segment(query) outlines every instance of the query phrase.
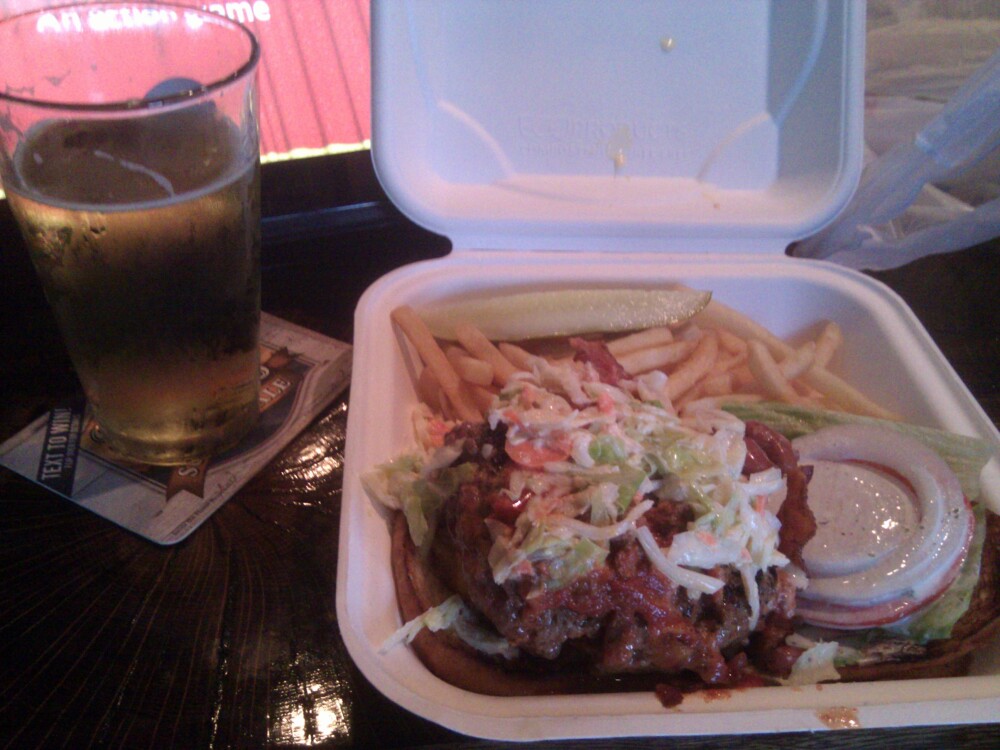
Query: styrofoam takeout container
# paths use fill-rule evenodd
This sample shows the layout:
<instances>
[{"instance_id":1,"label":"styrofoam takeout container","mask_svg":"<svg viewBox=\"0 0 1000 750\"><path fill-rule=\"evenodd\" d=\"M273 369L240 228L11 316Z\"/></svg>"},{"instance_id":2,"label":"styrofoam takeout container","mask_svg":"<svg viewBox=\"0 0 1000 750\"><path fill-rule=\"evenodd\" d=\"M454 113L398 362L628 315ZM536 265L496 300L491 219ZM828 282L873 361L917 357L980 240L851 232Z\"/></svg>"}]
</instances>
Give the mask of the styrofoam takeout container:
<instances>
[{"instance_id":1,"label":"styrofoam takeout container","mask_svg":"<svg viewBox=\"0 0 1000 750\"><path fill-rule=\"evenodd\" d=\"M373 154L378 175L396 204L418 223L451 237L455 250L445 258L400 268L377 281L357 307L337 585L337 618L348 649L362 672L385 695L410 711L466 734L514 740L627 735L735 733L991 721L1000 716L1000 643L978 655L974 674L963 678L740 690L726 697L689 695L679 707L666 710L651 693L513 698L482 696L451 687L432 675L406 646L380 654L380 646L400 625L390 569L387 521L366 497L358 478L363 471L403 451L411 442L409 413L416 400L403 348L388 320L394 306L511 290L589 286L655 287L677 280L704 289L787 338L808 335L827 318L841 324L847 340L836 367L850 382L911 421L986 438L1000 451L1000 436L905 304L886 287L861 274L824 263L787 258L782 251L791 240L815 232L842 208L857 182L861 161L864 4L755 0L745 2L456 2L375 2L372 12L374 121ZM987 503L1000 510L1000 470L994 457L983 476Z\"/></svg>"}]
</instances>

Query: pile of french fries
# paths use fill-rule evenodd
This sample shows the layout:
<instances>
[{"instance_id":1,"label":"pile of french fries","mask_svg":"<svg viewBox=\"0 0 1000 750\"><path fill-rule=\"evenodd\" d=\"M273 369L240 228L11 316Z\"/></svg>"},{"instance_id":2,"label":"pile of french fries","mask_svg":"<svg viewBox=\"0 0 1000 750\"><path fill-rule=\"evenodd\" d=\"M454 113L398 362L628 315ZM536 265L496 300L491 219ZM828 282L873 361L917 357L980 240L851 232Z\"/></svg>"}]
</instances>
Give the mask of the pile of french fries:
<instances>
[{"instance_id":1,"label":"pile of french fries","mask_svg":"<svg viewBox=\"0 0 1000 750\"><path fill-rule=\"evenodd\" d=\"M667 394L677 411L695 401L710 399L719 405L732 401L767 400L838 410L886 419L898 419L895 414L876 403L827 368L844 339L837 323L825 322L815 339L794 347L735 309L713 300L699 314L675 327L656 327L604 339L609 350L630 375L637 376L657 369L667 374ZM499 391L517 371L530 371L536 356L565 356L565 354L545 355L511 342L492 341L472 325L457 325L455 332L456 341L437 341L414 309L401 305L390 316L417 353L421 364L415 385L420 399L450 420L481 421Z\"/></svg>"}]
</instances>

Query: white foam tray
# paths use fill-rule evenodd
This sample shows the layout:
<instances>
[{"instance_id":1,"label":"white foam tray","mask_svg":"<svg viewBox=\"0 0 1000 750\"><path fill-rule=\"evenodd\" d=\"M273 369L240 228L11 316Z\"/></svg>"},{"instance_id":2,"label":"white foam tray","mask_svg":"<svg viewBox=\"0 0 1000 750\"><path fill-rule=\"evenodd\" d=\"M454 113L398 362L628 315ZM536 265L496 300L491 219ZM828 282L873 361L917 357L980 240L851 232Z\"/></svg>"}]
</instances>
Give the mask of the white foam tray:
<instances>
[{"instance_id":1,"label":"white foam tray","mask_svg":"<svg viewBox=\"0 0 1000 750\"><path fill-rule=\"evenodd\" d=\"M462 733L497 739L524 740L552 738L764 732L830 728L831 716L844 717L863 727L994 721L1000 714L1000 643L977 655L974 675L959 678L797 687L756 688L733 691L726 697L690 694L678 708L665 709L651 692L538 698L503 698L478 695L452 687L429 673L408 647L380 654L379 647L400 625L389 562L390 549L387 522L362 491L360 472L403 451L411 441L409 414L416 398L401 347L388 318L392 308L400 304L418 305L438 299L509 289L603 286L652 287L677 280L707 290L786 338L809 334L821 320L834 320L845 330L846 344L837 361L837 370L875 399L915 422L988 439L1000 457L1000 436L905 303L884 286L864 275L828 264L757 255L704 256L648 254L579 257L563 253L534 253L512 265L509 253L476 252L398 269L368 289L357 309L354 372L350 403L337 584L338 622L349 651L364 675L387 697L417 714ZM984 474L985 501L1000 510L1000 467L995 456Z\"/></svg>"}]
</instances>

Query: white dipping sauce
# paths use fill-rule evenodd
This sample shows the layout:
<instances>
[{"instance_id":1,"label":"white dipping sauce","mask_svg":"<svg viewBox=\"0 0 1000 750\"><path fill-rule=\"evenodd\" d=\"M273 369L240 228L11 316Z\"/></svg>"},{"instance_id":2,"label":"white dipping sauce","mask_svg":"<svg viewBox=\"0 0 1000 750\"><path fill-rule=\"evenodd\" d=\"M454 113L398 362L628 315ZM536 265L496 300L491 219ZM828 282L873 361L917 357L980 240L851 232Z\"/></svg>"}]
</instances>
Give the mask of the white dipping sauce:
<instances>
[{"instance_id":1,"label":"white dipping sauce","mask_svg":"<svg viewBox=\"0 0 1000 750\"><path fill-rule=\"evenodd\" d=\"M889 621L922 605L951 583L968 548L974 522L956 476L938 455L915 439L891 429L858 425L837 425L792 441L802 464L815 466L808 488L808 502L817 520L817 534L802 551L810 582L800 596L799 614L808 622L839 627L862 627L876 620Z\"/></svg>"},{"instance_id":2,"label":"white dipping sauce","mask_svg":"<svg viewBox=\"0 0 1000 750\"><path fill-rule=\"evenodd\" d=\"M895 478L862 464L817 461L812 464L813 474L809 484L809 495L823 498L823 502L811 504L817 524L816 535L804 546L803 559L811 574L820 576L847 575L863 570L897 549L912 532L919 519L911 493Z\"/></svg>"}]
</instances>

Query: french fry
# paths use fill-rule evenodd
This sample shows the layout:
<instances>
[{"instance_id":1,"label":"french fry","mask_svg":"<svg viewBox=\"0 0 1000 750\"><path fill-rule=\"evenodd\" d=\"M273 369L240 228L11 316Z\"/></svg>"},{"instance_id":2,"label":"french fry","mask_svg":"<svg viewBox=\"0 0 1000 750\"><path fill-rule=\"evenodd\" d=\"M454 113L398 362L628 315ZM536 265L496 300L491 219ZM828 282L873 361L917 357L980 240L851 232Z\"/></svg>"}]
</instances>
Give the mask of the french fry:
<instances>
[{"instance_id":1,"label":"french fry","mask_svg":"<svg viewBox=\"0 0 1000 750\"><path fill-rule=\"evenodd\" d=\"M478 328L466 323L456 325L455 333L458 340L472 355L490 363L494 372L494 381L502 386L506 384L512 375L518 371L517 369Z\"/></svg>"},{"instance_id":2,"label":"french fry","mask_svg":"<svg viewBox=\"0 0 1000 750\"><path fill-rule=\"evenodd\" d=\"M662 326L625 335L608 343L609 350L631 376L657 369L668 371L667 394L672 401L685 404L708 398L770 398L793 403L811 403L885 419L899 419L898 415L876 403L825 368L844 340L838 324L828 321L815 340L795 348L752 319L714 299L699 314L678 331ZM508 341L494 345L479 329L467 324L456 325L456 335L465 352L457 347L443 350L414 311L404 305L393 312L392 319L401 328L429 372L420 376L421 397L464 420L481 420L487 399L495 392L494 384L503 387L516 372L530 370L538 356ZM429 381L432 374L437 386Z\"/></svg>"},{"instance_id":3,"label":"french fry","mask_svg":"<svg viewBox=\"0 0 1000 750\"><path fill-rule=\"evenodd\" d=\"M440 385L447 402L453 407L457 417L464 421L482 421L482 415L476 408L468 394L463 390L462 382L443 351L420 318L411 307L403 305L394 309L390 316L393 322L400 327L426 366L430 368Z\"/></svg>"},{"instance_id":4,"label":"french fry","mask_svg":"<svg viewBox=\"0 0 1000 750\"><path fill-rule=\"evenodd\" d=\"M755 339L765 344L775 360L780 360L791 354L793 348L764 327L738 311L713 299L694 319L700 325L714 328L723 329L746 341Z\"/></svg>"},{"instance_id":5,"label":"french fry","mask_svg":"<svg viewBox=\"0 0 1000 750\"><path fill-rule=\"evenodd\" d=\"M488 386L494 381L494 370L491 364L481 359L470 356L463 348L455 346L450 346L445 349L445 353L460 378L467 383L482 386Z\"/></svg>"},{"instance_id":6,"label":"french fry","mask_svg":"<svg viewBox=\"0 0 1000 750\"><path fill-rule=\"evenodd\" d=\"M836 351L843 342L843 337L841 329L835 322L829 321L824 327L817 338L815 344L815 354L814 363L816 367L826 368Z\"/></svg>"},{"instance_id":7,"label":"french fry","mask_svg":"<svg viewBox=\"0 0 1000 750\"><path fill-rule=\"evenodd\" d=\"M631 375L641 374L656 369L662 369L678 364L690 356L699 343L693 340L681 340L660 346L643 349L626 354L617 358L622 367Z\"/></svg>"},{"instance_id":8,"label":"french fry","mask_svg":"<svg viewBox=\"0 0 1000 750\"><path fill-rule=\"evenodd\" d=\"M706 331L698 342L694 350L688 358L681 363L677 367L669 376L666 388L671 401L675 401L697 383L704 375L710 371L716 359L718 352L718 338L714 331Z\"/></svg>"},{"instance_id":9,"label":"french fry","mask_svg":"<svg viewBox=\"0 0 1000 750\"><path fill-rule=\"evenodd\" d=\"M803 382L819 391L826 398L846 411L852 412L862 415L897 421L901 420L899 415L874 402L837 376L825 369L814 367L802 375Z\"/></svg>"},{"instance_id":10,"label":"french fry","mask_svg":"<svg viewBox=\"0 0 1000 750\"><path fill-rule=\"evenodd\" d=\"M803 383L800 380L792 381L792 385L800 399L800 403L817 408L824 408L828 406L825 397L818 391Z\"/></svg>"},{"instance_id":11,"label":"french fry","mask_svg":"<svg viewBox=\"0 0 1000 750\"><path fill-rule=\"evenodd\" d=\"M477 385L470 385L469 388L472 399L481 412L486 413L491 409L496 394L492 389Z\"/></svg>"},{"instance_id":12,"label":"french fry","mask_svg":"<svg viewBox=\"0 0 1000 750\"><path fill-rule=\"evenodd\" d=\"M734 385L737 390L745 390L755 383L756 379L747 363L743 363L733 369Z\"/></svg>"},{"instance_id":13,"label":"french fry","mask_svg":"<svg viewBox=\"0 0 1000 750\"><path fill-rule=\"evenodd\" d=\"M752 339L748 342L749 350L749 356L748 365L757 382L767 397L790 403L798 403L800 398L784 375L780 367L764 343L756 339Z\"/></svg>"},{"instance_id":14,"label":"french fry","mask_svg":"<svg viewBox=\"0 0 1000 750\"><path fill-rule=\"evenodd\" d=\"M640 350L673 342L674 338L673 332L666 326L642 330L610 341L607 345L609 351L616 357Z\"/></svg>"},{"instance_id":15,"label":"french fry","mask_svg":"<svg viewBox=\"0 0 1000 750\"><path fill-rule=\"evenodd\" d=\"M416 381L416 388L417 394L421 401L429 406L434 410L447 416L450 416L450 406L444 398L440 383L439 382L430 368L425 366L422 369Z\"/></svg>"},{"instance_id":16,"label":"french fry","mask_svg":"<svg viewBox=\"0 0 1000 750\"><path fill-rule=\"evenodd\" d=\"M703 387L704 381L697 383L689 389L674 403L674 406L679 412L693 402L699 400L705 395Z\"/></svg>"},{"instance_id":17,"label":"french fry","mask_svg":"<svg viewBox=\"0 0 1000 750\"><path fill-rule=\"evenodd\" d=\"M780 360L790 356L793 348L762 326L741 313L713 299L695 318L702 325L722 327L748 340L757 339L766 346L773 359ZM827 398L845 410L858 414L899 421L899 415L879 405L838 377L824 368L815 365L801 376L803 381L820 392Z\"/></svg>"},{"instance_id":18,"label":"french fry","mask_svg":"<svg viewBox=\"0 0 1000 750\"><path fill-rule=\"evenodd\" d=\"M806 399L817 404L821 403L824 399L823 394L800 380L794 380L792 384L797 393L804 397Z\"/></svg>"},{"instance_id":19,"label":"french fry","mask_svg":"<svg viewBox=\"0 0 1000 750\"><path fill-rule=\"evenodd\" d=\"M741 366L745 364L748 358L748 352L746 347L743 352L738 354L733 354L720 351L719 355L711 371L710 376L719 375L725 373L734 371Z\"/></svg>"},{"instance_id":20,"label":"french fry","mask_svg":"<svg viewBox=\"0 0 1000 750\"><path fill-rule=\"evenodd\" d=\"M781 361L779 367L784 378L789 381L793 380L799 377L811 367L815 360L815 351L816 347L815 343L810 341L799 348L795 350Z\"/></svg>"},{"instance_id":21,"label":"french fry","mask_svg":"<svg viewBox=\"0 0 1000 750\"><path fill-rule=\"evenodd\" d=\"M537 357L521 347L511 343L505 342L499 342L497 346L502 355L516 368L521 371L531 372L533 366L532 363Z\"/></svg>"},{"instance_id":22,"label":"french fry","mask_svg":"<svg viewBox=\"0 0 1000 750\"><path fill-rule=\"evenodd\" d=\"M734 374L730 371L726 371L716 374L710 374L701 381L702 392L708 396L718 396L728 394L734 392Z\"/></svg>"},{"instance_id":23,"label":"french fry","mask_svg":"<svg viewBox=\"0 0 1000 750\"><path fill-rule=\"evenodd\" d=\"M734 333L724 328L717 328L716 331L719 338L719 342L722 348L731 355L746 355L747 351L747 342Z\"/></svg>"}]
</instances>

